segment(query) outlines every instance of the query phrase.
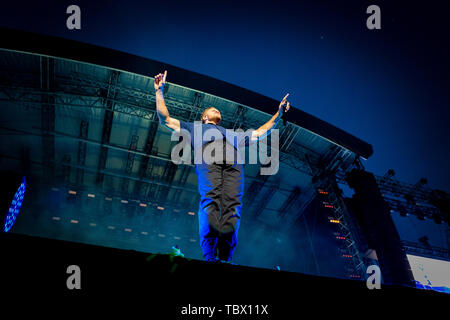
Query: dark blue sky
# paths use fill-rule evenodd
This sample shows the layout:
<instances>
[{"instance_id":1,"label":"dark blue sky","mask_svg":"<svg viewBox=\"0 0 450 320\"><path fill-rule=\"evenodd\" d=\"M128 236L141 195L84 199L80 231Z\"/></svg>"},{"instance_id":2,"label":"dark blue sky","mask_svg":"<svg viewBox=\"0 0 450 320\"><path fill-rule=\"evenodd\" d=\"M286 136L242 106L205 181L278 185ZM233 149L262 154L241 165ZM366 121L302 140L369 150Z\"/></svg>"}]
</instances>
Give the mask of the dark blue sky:
<instances>
[{"instance_id":1,"label":"dark blue sky","mask_svg":"<svg viewBox=\"0 0 450 320\"><path fill-rule=\"evenodd\" d=\"M43 33L95 44L143 56L214 77L280 100L289 91L291 104L346 131L373 145L375 154L364 163L369 171L382 175L390 168L396 170L396 178L412 184L425 177L432 188L439 188L450 192L449 143L447 124L450 117L449 78L448 12L441 1L423 2L420 6L408 1L395 1L395 5L382 1L188 1L184 0L158 1L42 1L28 4L19 0L1 6L0 21L3 26ZM82 30L73 31L66 29L66 7L72 4L80 5L82 15ZM381 30L367 30L366 25L366 7L375 3L381 7Z\"/></svg>"}]
</instances>

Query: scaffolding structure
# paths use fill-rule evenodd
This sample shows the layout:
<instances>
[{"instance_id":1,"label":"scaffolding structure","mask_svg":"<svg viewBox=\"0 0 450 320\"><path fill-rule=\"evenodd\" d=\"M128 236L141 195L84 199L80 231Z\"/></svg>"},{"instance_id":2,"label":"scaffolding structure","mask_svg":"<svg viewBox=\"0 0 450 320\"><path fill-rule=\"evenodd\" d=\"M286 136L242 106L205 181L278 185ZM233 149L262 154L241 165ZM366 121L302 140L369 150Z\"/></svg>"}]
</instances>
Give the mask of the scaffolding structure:
<instances>
[{"instance_id":1,"label":"scaffolding structure","mask_svg":"<svg viewBox=\"0 0 450 320\"><path fill-rule=\"evenodd\" d=\"M321 160L322 166L319 170L316 170L316 174L313 179L317 194L316 195L321 201L322 205L329 210L329 222L338 225L338 232L334 235L340 242L340 257L346 261L346 276L351 279L363 280L367 278L367 271L368 260L363 253L368 249L366 242L358 226L352 217L347 208L343 198L343 193L338 184L337 173L345 174L351 171L356 165L354 161L351 165L347 165L340 160L345 158L349 151L342 148L334 148ZM338 161L331 161L328 159L335 159Z\"/></svg>"}]
</instances>

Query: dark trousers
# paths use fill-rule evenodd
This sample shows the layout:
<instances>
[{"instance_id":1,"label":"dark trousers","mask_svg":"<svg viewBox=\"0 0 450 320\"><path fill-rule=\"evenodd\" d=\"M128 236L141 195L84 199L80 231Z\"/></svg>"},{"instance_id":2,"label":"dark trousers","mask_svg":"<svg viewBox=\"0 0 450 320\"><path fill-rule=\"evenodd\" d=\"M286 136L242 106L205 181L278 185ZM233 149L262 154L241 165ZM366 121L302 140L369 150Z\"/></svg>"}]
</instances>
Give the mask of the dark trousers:
<instances>
[{"instance_id":1,"label":"dark trousers","mask_svg":"<svg viewBox=\"0 0 450 320\"><path fill-rule=\"evenodd\" d=\"M238 232L240 224L242 201L244 190L244 164L229 164L225 163L219 164L214 163L212 164L197 164L196 169L199 191L201 197L198 212L199 224L200 242L203 252L203 257L208 261L215 261L217 258L225 261L231 261L234 250L236 246Z\"/></svg>"}]
</instances>

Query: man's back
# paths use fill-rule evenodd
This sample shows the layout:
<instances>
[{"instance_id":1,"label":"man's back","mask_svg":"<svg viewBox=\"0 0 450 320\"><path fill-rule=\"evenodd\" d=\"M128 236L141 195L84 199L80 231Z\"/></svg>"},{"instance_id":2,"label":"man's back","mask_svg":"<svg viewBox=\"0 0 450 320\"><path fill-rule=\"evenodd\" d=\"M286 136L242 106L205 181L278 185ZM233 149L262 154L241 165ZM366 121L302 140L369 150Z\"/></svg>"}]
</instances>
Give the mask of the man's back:
<instances>
[{"instance_id":1,"label":"man's back","mask_svg":"<svg viewBox=\"0 0 450 320\"><path fill-rule=\"evenodd\" d=\"M194 155L198 152L202 152L203 157L211 156L210 150L221 148L223 150L222 157L223 161L227 163L244 163L242 156L245 156L243 148L249 145L250 138L243 132L235 132L234 130L226 129L220 125L212 124L206 124L199 121L193 122L187 122L180 120L180 132L184 137L188 137L190 139L190 143L194 150ZM214 154L212 155L217 160L218 155ZM217 141L216 144L212 142ZM194 164L196 162L194 158Z\"/></svg>"}]
</instances>

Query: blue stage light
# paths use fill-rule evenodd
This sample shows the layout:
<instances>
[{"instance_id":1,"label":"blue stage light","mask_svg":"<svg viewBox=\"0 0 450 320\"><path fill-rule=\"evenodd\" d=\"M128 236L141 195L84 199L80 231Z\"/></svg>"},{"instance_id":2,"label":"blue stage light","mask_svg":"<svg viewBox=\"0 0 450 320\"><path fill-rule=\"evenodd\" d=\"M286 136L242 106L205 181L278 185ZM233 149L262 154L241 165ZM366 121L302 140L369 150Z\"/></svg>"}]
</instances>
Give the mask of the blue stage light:
<instances>
[{"instance_id":1,"label":"blue stage light","mask_svg":"<svg viewBox=\"0 0 450 320\"><path fill-rule=\"evenodd\" d=\"M7 214L4 221L3 231L5 232L9 232L15 222L16 219L20 211L23 201L26 189L26 181L25 176L24 176L20 185L16 193L15 194L10 206Z\"/></svg>"}]
</instances>

